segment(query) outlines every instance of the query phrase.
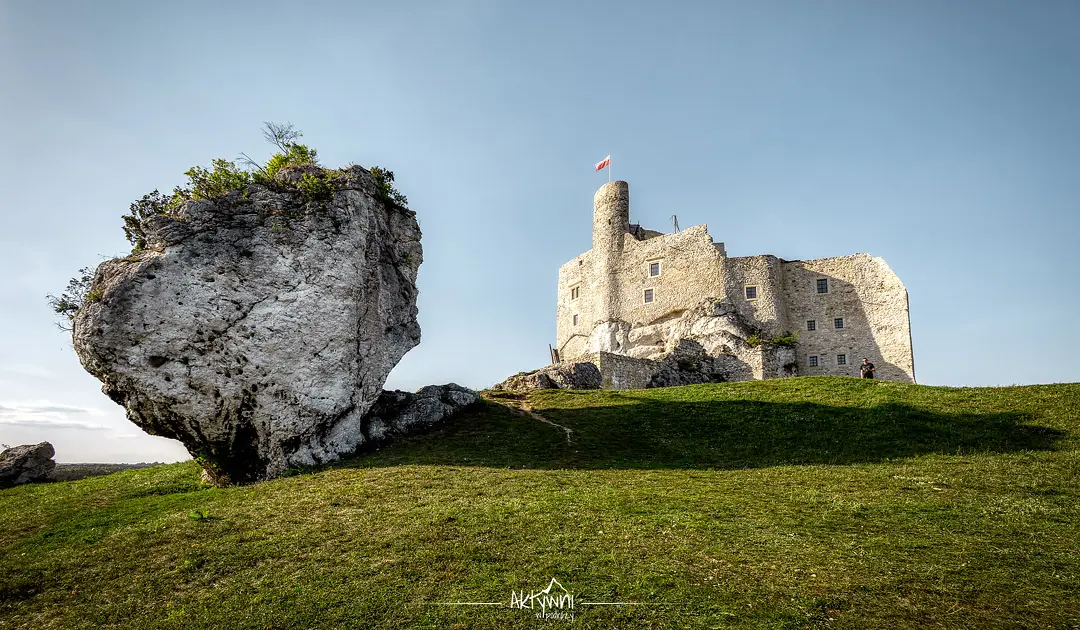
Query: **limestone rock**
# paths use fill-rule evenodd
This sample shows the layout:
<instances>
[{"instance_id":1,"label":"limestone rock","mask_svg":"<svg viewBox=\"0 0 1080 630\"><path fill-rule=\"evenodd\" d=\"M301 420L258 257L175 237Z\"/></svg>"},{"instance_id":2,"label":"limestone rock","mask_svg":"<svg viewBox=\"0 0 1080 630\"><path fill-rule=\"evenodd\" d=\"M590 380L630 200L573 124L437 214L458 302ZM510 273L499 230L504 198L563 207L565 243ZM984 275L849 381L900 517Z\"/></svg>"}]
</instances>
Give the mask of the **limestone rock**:
<instances>
[{"instance_id":1,"label":"limestone rock","mask_svg":"<svg viewBox=\"0 0 1080 630\"><path fill-rule=\"evenodd\" d=\"M601 375L596 366L590 362L567 362L549 366L543 370L560 389L575 389L579 390L598 389L601 385Z\"/></svg>"},{"instance_id":2,"label":"limestone rock","mask_svg":"<svg viewBox=\"0 0 1080 630\"><path fill-rule=\"evenodd\" d=\"M368 443L375 443L390 437L405 434L416 429L429 427L445 420L466 407L480 401L479 393L450 382L441 386L427 386L414 393L399 391L384 391L365 419L363 431Z\"/></svg>"},{"instance_id":3,"label":"limestone rock","mask_svg":"<svg viewBox=\"0 0 1080 630\"><path fill-rule=\"evenodd\" d=\"M545 389L558 389L558 385L550 378L547 373L541 370L537 370L529 373L520 373L512 376L503 381L492 386L492 391L529 391Z\"/></svg>"},{"instance_id":4,"label":"limestone rock","mask_svg":"<svg viewBox=\"0 0 1080 630\"><path fill-rule=\"evenodd\" d=\"M551 365L531 373L524 373L512 376L504 381L493 386L491 390L500 391L528 391L542 389L600 389L602 382L601 374L595 363L583 361L581 362L568 362Z\"/></svg>"},{"instance_id":5,"label":"limestone rock","mask_svg":"<svg viewBox=\"0 0 1080 630\"><path fill-rule=\"evenodd\" d=\"M54 448L48 441L37 444L16 446L5 450L0 454L0 488L9 487L22 484L48 480L56 465L52 458L55 454Z\"/></svg>"},{"instance_id":6,"label":"limestone rock","mask_svg":"<svg viewBox=\"0 0 1080 630\"><path fill-rule=\"evenodd\" d=\"M158 216L147 222L149 248L137 255L102 263L95 273L89 300L74 317L74 346L84 367L103 382L103 392L126 409L129 419L150 433L180 440L218 482L244 482L274 477L291 467L327 463L354 451L366 441L365 414L378 402L387 375L405 353L419 343L415 279L423 256L415 213L379 200L372 174L356 166L334 181L337 189L329 201L305 201L296 189L255 186L218 200L188 202L176 216Z\"/></svg>"}]
</instances>

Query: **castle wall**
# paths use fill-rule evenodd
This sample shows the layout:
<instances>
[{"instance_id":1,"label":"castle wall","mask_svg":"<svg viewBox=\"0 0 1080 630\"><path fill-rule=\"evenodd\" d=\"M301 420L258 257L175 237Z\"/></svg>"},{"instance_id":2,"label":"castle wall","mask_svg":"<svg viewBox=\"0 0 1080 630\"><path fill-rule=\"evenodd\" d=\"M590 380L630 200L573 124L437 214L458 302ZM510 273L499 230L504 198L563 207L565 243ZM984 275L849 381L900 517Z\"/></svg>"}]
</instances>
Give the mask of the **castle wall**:
<instances>
[{"instance_id":1,"label":"castle wall","mask_svg":"<svg viewBox=\"0 0 1080 630\"><path fill-rule=\"evenodd\" d=\"M763 338L772 338L784 333L788 328L787 310L783 290L783 269L780 259L771 255L736 257L727 259L727 296L741 316L761 329ZM746 287L754 287L756 291L756 298L747 298Z\"/></svg>"},{"instance_id":2,"label":"castle wall","mask_svg":"<svg viewBox=\"0 0 1080 630\"><path fill-rule=\"evenodd\" d=\"M557 318L557 346L563 359L571 359L588 352L611 352L647 357L664 351L664 322L672 320L697 304L703 296L722 295L724 284L724 245L713 242L705 226L696 226L674 234L662 234L648 230L639 230L640 240L629 232L628 213L628 189L625 182L610 182L599 189L594 199L593 249L560 267ZM650 276L650 266L659 263L659 276ZM645 291L652 289L652 302L645 302Z\"/></svg>"},{"instance_id":3,"label":"castle wall","mask_svg":"<svg viewBox=\"0 0 1080 630\"><path fill-rule=\"evenodd\" d=\"M797 363L799 375L839 375L858 376L862 358L867 357L876 367L876 378L914 383L914 369L906 288L884 260L863 253L849 256L783 263L784 291L791 328L798 333ZM827 280L828 293L818 293L817 280ZM811 356L818 356L818 365L812 368L808 362ZM816 322L816 331L808 330L808 319ZM840 353L846 356L846 365L837 364ZM836 318L843 318L843 328L836 329Z\"/></svg>"},{"instance_id":4,"label":"castle wall","mask_svg":"<svg viewBox=\"0 0 1080 630\"><path fill-rule=\"evenodd\" d=\"M588 351L588 338L594 327L603 321L601 311L602 303L594 297L599 293L599 285L594 269L592 249L565 264L559 269L556 330L557 336L557 347L562 358L572 358L583 354ZM577 297L573 297L572 292L574 288L578 288Z\"/></svg>"},{"instance_id":5,"label":"castle wall","mask_svg":"<svg viewBox=\"0 0 1080 630\"><path fill-rule=\"evenodd\" d=\"M620 289L620 299L617 305L619 318L635 326L647 326L675 318L698 303L703 296L716 295L724 286L722 256L703 226L697 226L672 234L668 234L641 241L627 234L617 272ZM654 263L659 263L659 275L650 277L650 266ZM645 302L646 289L652 289L652 302Z\"/></svg>"},{"instance_id":6,"label":"castle wall","mask_svg":"<svg viewBox=\"0 0 1080 630\"><path fill-rule=\"evenodd\" d=\"M643 359L638 359L616 354L604 352L598 352L581 356L579 360L592 362L599 369L602 379L601 389L644 389L661 368L659 363Z\"/></svg>"}]
</instances>

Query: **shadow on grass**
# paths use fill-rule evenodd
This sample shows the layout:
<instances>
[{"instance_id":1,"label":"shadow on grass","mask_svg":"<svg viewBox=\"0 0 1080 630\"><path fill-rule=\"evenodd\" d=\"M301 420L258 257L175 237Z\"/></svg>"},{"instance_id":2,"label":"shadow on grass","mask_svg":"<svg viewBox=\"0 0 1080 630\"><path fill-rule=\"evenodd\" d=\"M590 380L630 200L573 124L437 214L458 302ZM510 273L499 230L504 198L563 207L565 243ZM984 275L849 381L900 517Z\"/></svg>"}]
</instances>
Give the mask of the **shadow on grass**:
<instances>
[{"instance_id":1,"label":"shadow on grass","mask_svg":"<svg viewBox=\"0 0 1080 630\"><path fill-rule=\"evenodd\" d=\"M1027 450L1053 450L1065 432L1028 423L1032 417L1018 413L938 413L894 402L865 408L806 403L735 401L678 402L628 397L609 405L539 409L546 419L572 430L572 440L568 445L564 431L489 401L463 412L451 423L421 435L415 435L343 463L338 466L365 467L423 464L549 469L566 468L589 469L628 468L672 469L711 468L746 468L799 464L845 464L875 462L931 454L1004 453Z\"/></svg>"}]
</instances>

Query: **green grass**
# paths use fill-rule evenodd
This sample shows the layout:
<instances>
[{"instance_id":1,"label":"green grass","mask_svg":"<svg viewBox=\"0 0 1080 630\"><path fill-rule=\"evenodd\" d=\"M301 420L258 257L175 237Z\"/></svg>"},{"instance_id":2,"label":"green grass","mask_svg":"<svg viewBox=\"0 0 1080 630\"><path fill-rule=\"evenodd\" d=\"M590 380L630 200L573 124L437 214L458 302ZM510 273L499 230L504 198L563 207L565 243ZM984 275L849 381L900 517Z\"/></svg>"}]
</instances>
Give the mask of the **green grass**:
<instances>
[{"instance_id":1,"label":"green grass","mask_svg":"<svg viewBox=\"0 0 1080 630\"><path fill-rule=\"evenodd\" d=\"M623 392L539 392L526 401L547 419L574 431L569 445L563 431L488 401L452 424L331 468L255 485L223 489L204 487L192 462L0 491L0 628L532 628L536 627L629 628L957 628L1076 627L1080 621L1080 384L982 389L926 387L857 379L817 377ZM438 602L507 602L511 591L543 589L553 576L577 596L574 621L537 621L534 612L487 606L446 606ZM636 602L627 606L587 606L588 602Z\"/></svg>"}]
</instances>

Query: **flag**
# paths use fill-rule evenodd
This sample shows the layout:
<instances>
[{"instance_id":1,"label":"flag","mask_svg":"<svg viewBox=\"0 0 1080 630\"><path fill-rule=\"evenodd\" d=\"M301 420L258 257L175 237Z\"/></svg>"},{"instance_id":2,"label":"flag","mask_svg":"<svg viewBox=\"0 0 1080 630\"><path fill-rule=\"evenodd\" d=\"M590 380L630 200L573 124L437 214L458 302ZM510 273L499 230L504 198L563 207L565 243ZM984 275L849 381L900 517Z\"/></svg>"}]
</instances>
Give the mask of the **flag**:
<instances>
[{"instance_id":1,"label":"flag","mask_svg":"<svg viewBox=\"0 0 1080 630\"><path fill-rule=\"evenodd\" d=\"M601 161L595 164L595 171L599 171L606 167L610 165L610 154Z\"/></svg>"}]
</instances>

